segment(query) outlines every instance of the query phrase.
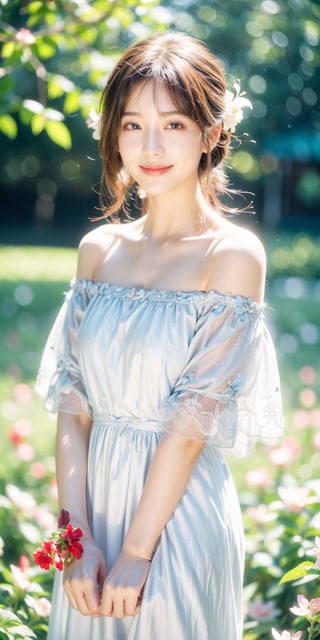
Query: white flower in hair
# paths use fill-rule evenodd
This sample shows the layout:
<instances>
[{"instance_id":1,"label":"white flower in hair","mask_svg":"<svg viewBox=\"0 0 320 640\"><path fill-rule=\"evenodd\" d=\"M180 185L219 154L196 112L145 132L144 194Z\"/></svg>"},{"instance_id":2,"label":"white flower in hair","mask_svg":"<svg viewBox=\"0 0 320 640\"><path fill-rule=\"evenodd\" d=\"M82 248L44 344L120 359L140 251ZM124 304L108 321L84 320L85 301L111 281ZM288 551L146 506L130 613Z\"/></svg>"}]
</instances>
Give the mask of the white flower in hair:
<instances>
[{"instance_id":1,"label":"white flower in hair","mask_svg":"<svg viewBox=\"0 0 320 640\"><path fill-rule=\"evenodd\" d=\"M233 84L234 92L227 89L225 96L225 112L223 120L224 124L224 128L234 134L237 125L242 121L243 117L243 108L247 107L251 109L252 107L251 101L244 97L245 92L241 92L239 80Z\"/></svg>"},{"instance_id":2,"label":"white flower in hair","mask_svg":"<svg viewBox=\"0 0 320 640\"><path fill-rule=\"evenodd\" d=\"M88 128L93 130L92 135L93 139L98 140L99 140L101 136L100 133L100 121L99 114L92 108L89 113L89 116L86 121L86 124Z\"/></svg>"}]
</instances>

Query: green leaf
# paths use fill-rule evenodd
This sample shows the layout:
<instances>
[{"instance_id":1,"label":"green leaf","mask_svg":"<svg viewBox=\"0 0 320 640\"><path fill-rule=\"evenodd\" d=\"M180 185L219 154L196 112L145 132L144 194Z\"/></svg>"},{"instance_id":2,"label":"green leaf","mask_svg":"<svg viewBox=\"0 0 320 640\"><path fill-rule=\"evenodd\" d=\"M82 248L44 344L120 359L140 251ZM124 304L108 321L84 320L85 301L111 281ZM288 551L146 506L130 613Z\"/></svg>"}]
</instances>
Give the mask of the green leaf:
<instances>
[{"instance_id":1,"label":"green leaf","mask_svg":"<svg viewBox=\"0 0 320 640\"><path fill-rule=\"evenodd\" d=\"M27 4L26 10L30 15L36 13L43 8L43 2L40 0L34 0L34 1Z\"/></svg>"},{"instance_id":2,"label":"green leaf","mask_svg":"<svg viewBox=\"0 0 320 640\"><path fill-rule=\"evenodd\" d=\"M39 135L43 130L45 126L46 122L45 117L41 114L37 114L32 118L31 123L31 128L33 135Z\"/></svg>"},{"instance_id":3,"label":"green leaf","mask_svg":"<svg viewBox=\"0 0 320 640\"><path fill-rule=\"evenodd\" d=\"M67 127L63 122L53 121L47 121L45 127L47 133L50 139L56 144L67 150L71 148L72 144L72 141L70 133Z\"/></svg>"},{"instance_id":4,"label":"green leaf","mask_svg":"<svg viewBox=\"0 0 320 640\"><path fill-rule=\"evenodd\" d=\"M64 94L64 90L58 82L56 82L55 78L51 78L48 82L47 85L47 91L49 99L55 99L62 96Z\"/></svg>"},{"instance_id":5,"label":"green leaf","mask_svg":"<svg viewBox=\"0 0 320 640\"><path fill-rule=\"evenodd\" d=\"M67 94L65 100L64 99L63 109L65 114L69 114L73 113L79 109L80 103L80 97L81 93L80 90L74 90Z\"/></svg>"},{"instance_id":6,"label":"green leaf","mask_svg":"<svg viewBox=\"0 0 320 640\"><path fill-rule=\"evenodd\" d=\"M14 87L14 80L11 75L7 73L1 77L0 78L0 94L4 94L10 92L12 92Z\"/></svg>"},{"instance_id":7,"label":"green leaf","mask_svg":"<svg viewBox=\"0 0 320 640\"><path fill-rule=\"evenodd\" d=\"M49 59L56 55L56 48L52 44L46 43L48 42L41 41L37 42L37 48L36 46L38 57L41 59Z\"/></svg>"},{"instance_id":8,"label":"green leaf","mask_svg":"<svg viewBox=\"0 0 320 640\"><path fill-rule=\"evenodd\" d=\"M310 568L314 569L314 563L307 561L305 561L296 567L285 574L284 575L281 579L279 584L283 584L287 582L297 580L304 577L308 575L309 571Z\"/></svg>"},{"instance_id":9,"label":"green leaf","mask_svg":"<svg viewBox=\"0 0 320 640\"><path fill-rule=\"evenodd\" d=\"M14 42L5 42L3 46L2 47L2 57L5 58L9 58L14 52L16 48L16 43Z\"/></svg>"},{"instance_id":10,"label":"green leaf","mask_svg":"<svg viewBox=\"0 0 320 640\"><path fill-rule=\"evenodd\" d=\"M13 117L8 114L3 114L5 115L0 115L0 131L5 135L11 139L12 139L16 138L18 129L17 130L17 125Z\"/></svg>"},{"instance_id":11,"label":"green leaf","mask_svg":"<svg viewBox=\"0 0 320 640\"><path fill-rule=\"evenodd\" d=\"M21 621L11 610L7 609L0 609L0 630L7 634L8 637L22 638L23 639L27 637L36 638L36 636L32 630L23 623Z\"/></svg>"}]
</instances>

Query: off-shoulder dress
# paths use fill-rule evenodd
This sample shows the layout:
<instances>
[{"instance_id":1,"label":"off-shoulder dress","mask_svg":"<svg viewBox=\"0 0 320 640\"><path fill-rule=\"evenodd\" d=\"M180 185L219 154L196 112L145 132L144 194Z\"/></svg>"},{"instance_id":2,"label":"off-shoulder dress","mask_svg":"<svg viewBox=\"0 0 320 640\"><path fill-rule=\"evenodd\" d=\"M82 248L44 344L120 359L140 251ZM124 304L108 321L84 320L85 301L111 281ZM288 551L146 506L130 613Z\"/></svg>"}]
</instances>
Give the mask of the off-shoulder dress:
<instances>
[{"instance_id":1,"label":"off-shoulder dress","mask_svg":"<svg viewBox=\"0 0 320 640\"><path fill-rule=\"evenodd\" d=\"M264 309L249 298L215 291L191 292L149 290L86 280L74 280L49 336L37 381L37 390L46 396L46 408L51 411L84 412L92 417L88 457L87 486L88 511L94 539L104 553L109 569L115 561L139 501L152 457L163 434L169 432L206 441L185 492L160 537L152 560L139 615L123 619L84 617L70 607L61 585L61 574L56 572L48 640L242 640L242 590L244 555L242 520L236 490L223 454L227 452L243 456L251 452L257 440L273 443L281 437L283 425L278 370L273 344L264 320Z\"/></svg>"}]
</instances>

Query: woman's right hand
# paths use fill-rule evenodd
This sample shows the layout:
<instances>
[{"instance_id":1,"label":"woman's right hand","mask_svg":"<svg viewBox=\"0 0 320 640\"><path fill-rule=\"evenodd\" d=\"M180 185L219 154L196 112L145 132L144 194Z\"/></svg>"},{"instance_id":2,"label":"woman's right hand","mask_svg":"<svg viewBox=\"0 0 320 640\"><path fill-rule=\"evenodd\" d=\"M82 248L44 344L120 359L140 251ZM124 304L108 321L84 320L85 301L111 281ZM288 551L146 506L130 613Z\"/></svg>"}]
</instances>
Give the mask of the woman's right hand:
<instances>
[{"instance_id":1,"label":"woman's right hand","mask_svg":"<svg viewBox=\"0 0 320 640\"><path fill-rule=\"evenodd\" d=\"M93 616L102 614L98 613L101 598L101 593L103 585L107 575L107 567L101 550L91 541L82 540L83 554L79 560L74 559L69 565L65 564L63 581L65 590L71 606L85 616L89 615Z\"/></svg>"}]
</instances>

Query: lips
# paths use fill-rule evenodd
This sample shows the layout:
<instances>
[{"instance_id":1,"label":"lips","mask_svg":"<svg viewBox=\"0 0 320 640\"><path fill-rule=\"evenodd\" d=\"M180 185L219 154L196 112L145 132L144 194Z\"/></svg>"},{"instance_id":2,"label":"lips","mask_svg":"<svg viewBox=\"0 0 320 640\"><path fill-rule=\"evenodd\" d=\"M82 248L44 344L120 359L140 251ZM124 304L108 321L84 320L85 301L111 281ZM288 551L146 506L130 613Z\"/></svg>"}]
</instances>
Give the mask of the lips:
<instances>
[{"instance_id":1,"label":"lips","mask_svg":"<svg viewBox=\"0 0 320 640\"><path fill-rule=\"evenodd\" d=\"M144 166L140 165L140 169L147 175L153 176L162 175L167 172L172 168L172 165L168 165L164 166L165 165L151 166Z\"/></svg>"}]
</instances>

